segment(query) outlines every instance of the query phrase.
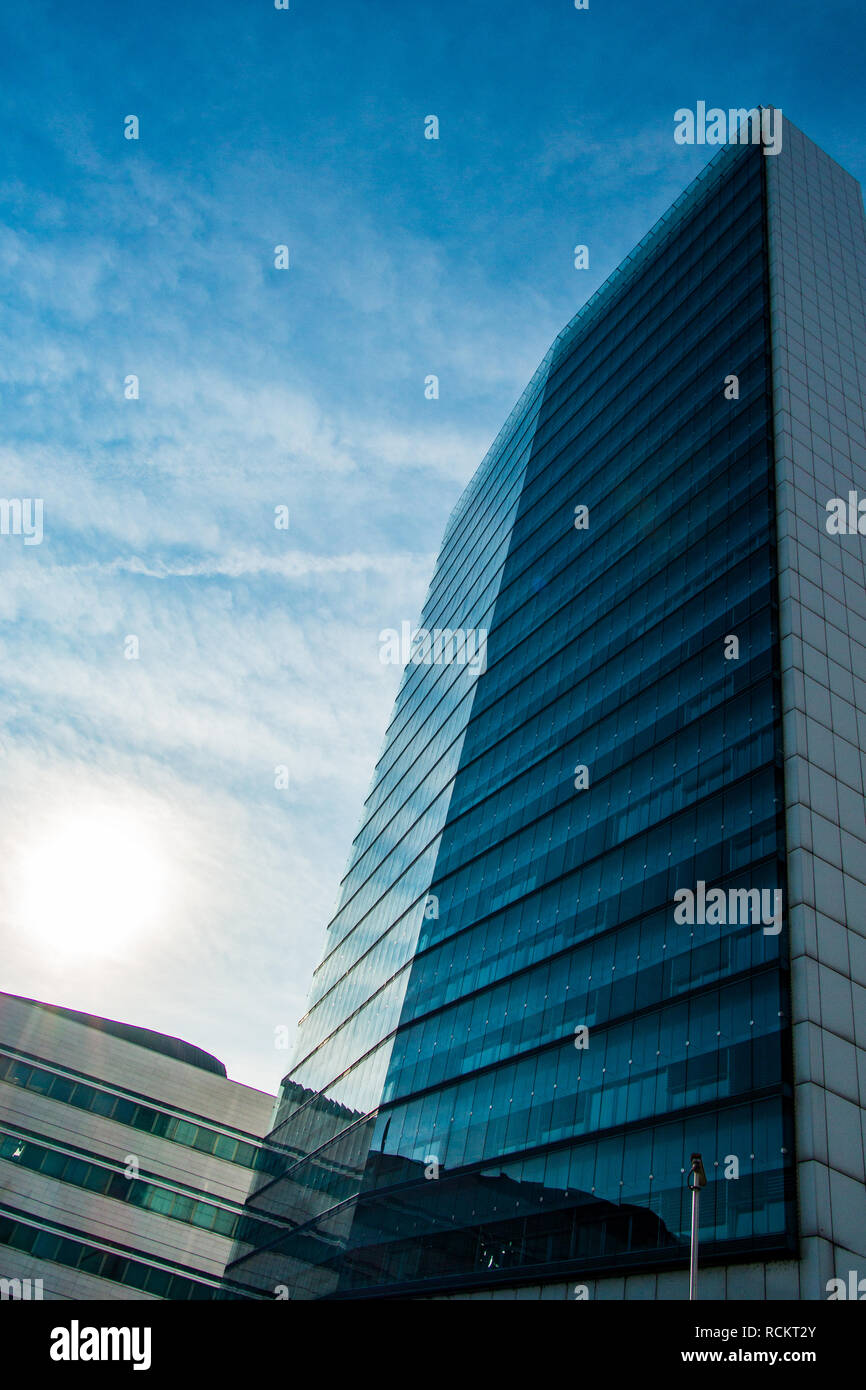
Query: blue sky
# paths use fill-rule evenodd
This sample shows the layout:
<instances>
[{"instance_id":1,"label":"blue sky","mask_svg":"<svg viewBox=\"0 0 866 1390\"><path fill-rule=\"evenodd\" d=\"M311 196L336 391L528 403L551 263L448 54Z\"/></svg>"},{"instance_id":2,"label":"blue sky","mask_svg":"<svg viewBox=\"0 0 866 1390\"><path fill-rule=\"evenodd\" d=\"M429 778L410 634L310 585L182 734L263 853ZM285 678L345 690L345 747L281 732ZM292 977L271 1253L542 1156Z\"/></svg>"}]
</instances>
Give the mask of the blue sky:
<instances>
[{"instance_id":1,"label":"blue sky","mask_svg":"<svg viewBox=\"0 0 866 1390\"><path fill-rule=\"evenodd\" d=\"M862 71L866 15L859 4L668 5L592 0L584 13L569 0L330 0L292 0L288 13L263 0L130 6L33 2L0 15L1 495L44 499L44 543L0 536L0 928L4 966L0 987L176 1033L217 1053L237 1080L274 1090L287 1064L273 1031L299 1018L400 675L378 661L378 631L417 618L448 513L553 337L714 152L673 143L673 111L700 101L723 107L773 103L861 181L866 174ZM119 930L101 952L77 950L74 910L63 940L42 936L21 906L22 864L36 865L63 905L72 893L50 848L68 823L118 827L149 850L112 892L145 923L137 938ZM574 244L590 246L590 270L574 270ZM290 246L290 270L273 269L276 244ZM123 139L126 115L139 115L140 140ZM140 400L123 398L127 374L139 375ZM439 116L440 140L424 140L426 115ZM274 788L274 766L290 767L289 790ZM440 399L425 400L424 378L439 375ZM272 524L279 504L291 509L287 533ZM124 659L126 635L139 637L139 660ZM150 866L161 890L148 896Z\"/></svg>"}]
</instances>

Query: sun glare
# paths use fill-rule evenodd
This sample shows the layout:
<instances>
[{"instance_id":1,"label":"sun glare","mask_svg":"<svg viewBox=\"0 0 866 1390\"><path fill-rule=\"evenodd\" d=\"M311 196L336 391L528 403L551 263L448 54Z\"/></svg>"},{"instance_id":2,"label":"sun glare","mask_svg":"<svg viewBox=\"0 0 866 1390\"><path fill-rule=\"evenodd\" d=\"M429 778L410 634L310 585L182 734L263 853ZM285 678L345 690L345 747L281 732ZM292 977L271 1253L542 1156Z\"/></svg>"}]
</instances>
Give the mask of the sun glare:
<instances>
[{"instance_id":1,"label":"sun glare","mask_svg":"<svg viewBox=\"0 0 866 1390\"><path fill-rule=\"evenodd\" d=\"M69 815L34 833L20 852L14 908L20 928L32 937L33 943L65 955L113 955L126 950L149 928L157 926L165 895L166 861L161 845L140 817L124 811L101 810Z\"/></svg>"}]
</instances>

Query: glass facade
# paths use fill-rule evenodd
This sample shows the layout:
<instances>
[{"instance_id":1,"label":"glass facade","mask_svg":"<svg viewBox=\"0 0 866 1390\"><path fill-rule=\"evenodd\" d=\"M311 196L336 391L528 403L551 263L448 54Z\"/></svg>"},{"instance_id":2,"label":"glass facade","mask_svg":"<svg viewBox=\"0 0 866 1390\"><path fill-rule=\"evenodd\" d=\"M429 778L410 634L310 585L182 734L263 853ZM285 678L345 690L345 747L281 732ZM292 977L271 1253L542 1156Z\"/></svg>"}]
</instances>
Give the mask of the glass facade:
<instances>
[{"instance_id":1,"label":"glass facade","mask_svg":"<svg viewBox=\"0 0 866 1390\"><path fill-rule=\"evenodd\" d=\"M677 923L673 906L679 889L784 889L785 857L764 154L759 147L727 147L557 339L450 518L420 627L486 633L484 663L439 660L423 642L407 665L269 1141L269 1172L256 1174L250 1208L290 1226L277 1239L264 1227L228 1272L263 1291L284 1283L300 1298L420 1294L685 1264L690 1204L684 1178L692 1151L701 1151L710 1180L702 1207L702 1257L729 1260L785 1255L796 1249L787 925Z\"/></svg>"},{"instance_id":2,"label":"glass facade","mask_svg":"<svg viewBox=\"0 0 866 1390\"><path fill-rule=\"evenodd\" d=\"M256 1228L257 1222L234 1205L209 1199L201 1192L184 1184L161 1181L158 1176L141 1171L134 1180L129 1177L124 1164L111 1164L95 1158L80 1148L46 1143L41 1137L22 1133L20 1126L12 1133L0 1122L0 1159L14 1162L19 1168L46 1175L58 1182L68 1183L85 1190L154 1212L160 1215L240 1240L246 1239L247 1227Z\"/></svg>"},{"instance_id":3,"label":"glass facade","mask_svg":"<svg viewBox=\"0 0 866 1390\"><path fill-rule=\"evenodd\" d=\"M178 1115L139 1100L129 1093L94 1084L69 1072L61 1072L0 1049L0 1080L76 1108L158 1136L242 1166L252 1168L263 1164L260 1145L216 1129L193 1118Z\"/></svg>"},{"instance_id":4,"label":"glass facade","mask_svg":"<svg viewBox=\"0 0 866 1390\"><path fill-rule=\"evenodd\" d=\"M248 1290L233 1289L229 1284L207 1283L193 1269L184 1274L138 1257L139 1252L128 1252L116 1245L97 1245L75 1238L76 1233L66 1234L71 1229L54 1223L51 1228L37 1223L28 1215L0 1205L0 1245L40 1260L46 1260L97 1278L108 1280L124 1288L135 1288L156 1297L176 1301L249 1298L254 1296Z\"/></svg>"}]
</instances>

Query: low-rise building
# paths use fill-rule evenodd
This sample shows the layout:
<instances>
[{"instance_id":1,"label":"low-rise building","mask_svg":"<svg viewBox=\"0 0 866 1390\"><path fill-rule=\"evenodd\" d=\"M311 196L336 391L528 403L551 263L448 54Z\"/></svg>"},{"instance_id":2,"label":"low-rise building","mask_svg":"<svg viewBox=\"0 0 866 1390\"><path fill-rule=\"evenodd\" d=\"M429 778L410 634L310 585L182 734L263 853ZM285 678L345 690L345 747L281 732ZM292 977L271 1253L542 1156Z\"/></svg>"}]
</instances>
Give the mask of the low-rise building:
<instances>
[{"instance_id":1,"label":"low-rise building","mask_svg":"<svg viewBox=\"0 0 866 1390\"><path fill-rule=\"evenodd\" d=\"M0 994L0 1297L71 1299L200 1299L244 1297L244 1290L221 1282L229 1252L242 1246L250 1218L243 1206L254 1173L263 1161L262 1137L271 1122L274 1097L228 1079L224 1065L199 1047L150 1030L7 994Z\"/></svg>"}]
</instances>

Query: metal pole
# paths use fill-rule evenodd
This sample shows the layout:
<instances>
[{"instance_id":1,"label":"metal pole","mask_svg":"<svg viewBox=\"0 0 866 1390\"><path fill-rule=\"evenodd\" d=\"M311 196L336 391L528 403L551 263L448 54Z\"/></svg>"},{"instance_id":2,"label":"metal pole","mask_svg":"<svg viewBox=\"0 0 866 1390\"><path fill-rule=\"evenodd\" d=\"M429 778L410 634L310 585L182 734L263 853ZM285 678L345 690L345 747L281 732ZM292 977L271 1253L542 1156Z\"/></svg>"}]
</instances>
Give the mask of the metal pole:
<instances>
[{"instance_id":1,"label":"metal pole","mask_svg":"<svg viewBox=\"0 0 866 1390\"><path fill-rule=\"evenodd\" d=\"M691 1167L687 1180L692 1196L689 1289L689 1300L698 1300L698 1259L699 1237L699 1206L700 1190L706 1185L707 1180L700 1153L692 1153L691 1158Z\"/></svg>"},{"instance_id":2,"label":"metal pole","mask_svg":"<svg viewBox=\"0 0 866 1390\"><path fill-rule=\"evenodd\" d=\"M696 1185L691 1187L692 1195L691 1222L690 1270L689 1279L689 1300L697 1300L698 1258L699 1220L699 1197L700 1189Z\"/></svg>"}]
</instances>

